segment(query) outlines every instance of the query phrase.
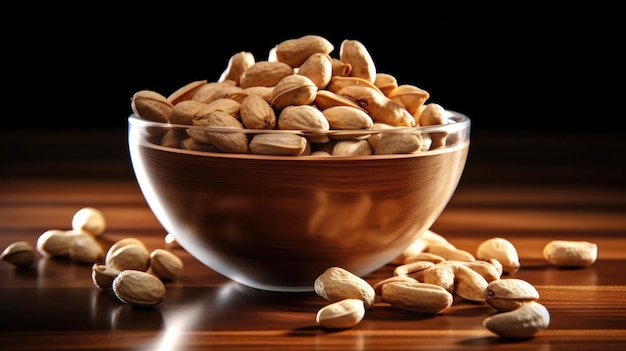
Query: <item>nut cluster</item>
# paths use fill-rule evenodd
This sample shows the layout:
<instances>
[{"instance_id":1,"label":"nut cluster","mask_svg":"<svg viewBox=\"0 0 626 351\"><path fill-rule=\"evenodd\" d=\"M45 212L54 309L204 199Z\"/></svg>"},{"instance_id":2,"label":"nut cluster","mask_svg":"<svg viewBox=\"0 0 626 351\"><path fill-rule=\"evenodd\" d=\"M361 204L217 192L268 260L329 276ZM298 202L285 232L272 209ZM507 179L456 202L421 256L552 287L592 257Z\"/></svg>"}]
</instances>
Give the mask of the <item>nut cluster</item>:
<instances>
[{"instance_id":1,"label":"nut cluster","mask_svg":"<svg viewBox=\"0 0 626 351\"><path fill-rule=\"evenodd\" d=\"M378 72L371 56L366 47L359 41L346 39L341 44L337 55L331 56L336 47L325 38L317 35L306 35L301 37L283 41L271 49L267 60L257 60L251 52L242 51L231 56L225 69L217 81L200 80L191 82L166 96L151 90L139 90L131 97L131 107L135 115L144 120L173 124L239 130L231 133L203 128L171 129L153 133L151 141L167 147L228 153L300 156L356 156L411 153L436 149L446 145L447 132L423 133L414 130L404 133L381 132L385 130L448 124L447 113L441 105L427 102L431 94L415 85L399 83L393 75ZM244 129L266 131L250 134L243 133ZM288 130L294 133L276 133L275 130Z\"/></svg>"},{"instance_id":2,"label":"nut cluster","mask_svg":"<svg viewBox=\"0 0 626 351\"><path fill-rule=\"evenodd\" d=\"M47 230L39 235L35 247L26 241L16 241L7 246L0 256L2 260L18 268L27 268L32 266L37 258L37 253L44 257L55 258L66 258L81 264L92 264L92 282L100 289L111 289L121 301L137 306L153 306L161 302L165 296L165 286L163 282L174 279L183 271L183 261L171 251L159 248L149 251L141 240L134 238L124 238L111 245L106 253L98 239L106 230L106 221L102 211L92 207L84 207L74 214L71 222L72 228L68 230L56 229ZM177 243L171 237L166 239L166 247L176 247Z\"/></svg>"},{"instance_id":3,"label":"nut cluster","mask_svg":"<svg viewBox=\"0 0 626 351\"><path fill-rule=\"evenodd\" d=\"M111 245L106 255L104 264L96 263L92 266L92 280L95 286L103 290L112 289L116 296L122 301L135 306L147 307L159 304L165 297L166 289L163 281L172 280L182 272L183 266L182 260L171 251L164 249L156 249L149 251L142 241L136 238L130 237L119 240Z\"/></svg>"},{"instance_id":4,"label":"nut cluster","mask_svg":"<svg viewBox=\"0 0 626 351\"><path fill-rule=\"evenodd\" d=\"M371 284L341 267L330 267L317 278L314 285L316 294L331 302L319 309L315 320L320 326L330 329L344 329L353 327L364 319L367 310L380 303L405 311L430 315L444 314L453 305L455 298L480 303L485 303L494 309L495 313L484 320L483 325L492 332L503 338L531 338L550 325L550 313L539 301L539 293L530 282L511 276L521 268L517 251L511 242L504 238L496 237L485 240L479 244L475 254L459 249L438 233L427 230L389 264L396 265L392 276ZM587 242L559 240L549 242L543 250L549 263L561 266L587 266L595 261L597 245Z\"/></svg>"}]
</instances>

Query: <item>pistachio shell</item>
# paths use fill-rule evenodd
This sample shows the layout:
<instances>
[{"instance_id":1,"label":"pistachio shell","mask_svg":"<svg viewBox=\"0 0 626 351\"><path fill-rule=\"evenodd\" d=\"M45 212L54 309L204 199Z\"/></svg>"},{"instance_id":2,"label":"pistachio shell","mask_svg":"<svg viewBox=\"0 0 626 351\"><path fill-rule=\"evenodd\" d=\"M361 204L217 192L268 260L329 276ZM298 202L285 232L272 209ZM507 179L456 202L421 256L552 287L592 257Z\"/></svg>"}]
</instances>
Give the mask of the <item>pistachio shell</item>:
<instances>
[{"instance_id":1,"label":"pistachio shell","mask_svg":"<svg viewBox=\"0 0 626 351\"><path fill-rule=\"evenodd\" d=\"M274 129L276 125L276 116L275 112L269 103L264 98L259 95L250 95L243 99L240 105L240 117L241 121L246 128L253 129Z\"/></svg>"},{"instance_id":2,"label":"pistachio shell","mask_svg":"<svg viewBox=\"0 0 626 351\"><path fill-rule=\"evenodd\" d=\"M375 78L374 85L378 87L385 96L389 96L389 93L397 87L399 86L396 79L393 75L385 73L377 73Z\"/></svg>"},{"instance_id":3,"label":"pistachio shell","mask_svg":"<svg viewBox=\"0 0 626 351\"><path fill-rule=\"evenodd\" d=\"M218 81L230 80L235 82L239 84L241 76L245 70L252 66L256 61L254 55L251 53L246 51L242 51L233 55L229 60L226 68L220 76Z\"/></svg>"},{"instance_id":4,"label":"pistachio shell","mask_svg":"<svg viewBox=\"0 0 626 351\"><path fill-rule=\"evenodd\" d=\"M310 105L298 105L296 106L286 106L280 114L278 120L278 128L284 130L300 130L308 132L327 132L330 128L328 121L320 110ZM327 135L323 134L315 137L310 137L311 142L326 142L330 139Z\"/></svg>"},{"instance_id":5,"label":"pistachio shell","mask_svg":"<svg viewBox=\"0 0 626 351\"><path fill-rule=\"evenodd\" d=\"M412 85L405 84L396 87L391 91L387 95L390 99L403 106L412 114L420 108L430 96L428 92L422 89Z\"/></svg>"},{"instance_id":6,"label":"pistachio shell","mask_svg":"<svg viewBox=\"0 0 626 351\"><path fill-rule=\"evenodd\" d=\"M294 69L288 65L282 62L258 61L243 72L240 79L239 86L244 89L255 86L265 86L269 87L274 86L282 79L287 76L294 74Z\"/></svg>"},{"instance_id":7,"label":"pistachio shell","mask_svg":"<svg viewBox=\"0 0 626 351\"><path fill-rule=\"evenodd\" d=\"M300 75L291 75L285 77L278 82L272 91L271 100L271 106L279 111L290 105L309 105L315 100L316 94L318 89L314 82L308 77Z\"/></svg>"},{"instance_id":8,"label":"pistachio shell","mask_svg":"<svg viewBox=\"0 0 626 351\"><path fill-rule=\"evenodd\" d=\"M307 141L305 138L295 134L257 134L252 139L249 146L250 150L253 154L286 156L299 156L304 152L307 146Z\"/></svg>"},{"instance_id":9,"label":"pistachio shell","mask_svg":"<svg viewBox=\"0 0 626 351\"><path fill-rule=\"evenodd\" d=\"M307 35L300 37L286 40L276 45L274 52L276 58L279 62L283 62L294 68L301 66L304 61L314 53L330 54L333 51L334 47L326 38L316 35Z\"/></svg>"},{"instance_id":10,"label":"pistachio shell","mask_svg":"<svg viewBox=\"0 0 626 351\"><path fill-rule=\"evenodd\" d=\"M337 94L328 90L318 90L315 98L314 103L320 110L324 110L331 107L338 106L348 106L359 109L366 112L363 108L359 106L356 102L343 96Z\"/></svg>"},{"instance_id":11,"label":"pistachio shell","mask_svg":"<svg viewBox=\"0 0 626 351\"><path fill-rule=\"evenodd\" d=\"M181 87L168 96L167 99L175 106L180 102L192 99L194 94L204 85L208 84L208 80L199 80L188 83L182 87Z\"/></svg>"},{"instance_id":12,"label":"pistachio shell","mask_svg":"<svg viewBox=\"0 0 626 351\"><path fill-rule=\"evenodd\" d=\"M377 91L378 93L383 94L383 92L375 85L367 80L363 78L357 77L348 77L334 76L328 84L326 88L328 90L337 93L343 88L347 86L365 86L373 89Z\"/></svg>"},{"instance_id":13,"label":"pistachio shell","mask_svg":"<svg viewBox=\"0 0 626 351\"><path fill-rule=\"evenodd\" d=\"M346 39L341 43L339 57L342 62L343 62L351 65L352 69L350 75L354 77L360 77L372 83L376 80L376 68L372 58L367 49L360 41Z\"/></svg>"},{"instance_id":14,"label":"pistachio shell","mask_svg":"<svg viewBox=\"0 0 626 351\"><path fill-rule=\"evenodd\" d=\"M224 131L216 132L206 131L195 129L188 129L188 134L195 140L199 142L213 145L223 152L240 153L249 153L248 144L248 139L246 134L242 132L230 132ZM244 129L243 125L234 116L222 111L215 111L206 115L198 116L193 119L193 125L198 126L228 128L240 130Z\"/></svg>"},{"instance_id":15,"label":"pistachio shell","mask_svg":"<svg viewBox=\"0 0 626 351\"><path fill-rule=\"evenodd\" d=\"M314 53L299 67L297 74L305 76L312 80L318 89L324 89L329 83L332 77L332 62L331 58L328 54Z\"/></svg>"},{"instance_id":16,"label":"pistachio shell","mask_svg":"<svg viewBox=\"0 0 626 351\"><path fill-rule=\"evenodd\" d=\"M141 90L134 94L131 101L131 107L134 113L141 118L149 121L167 123L170 111L173 107L173 104L164 96L154 91L146 90Z\"/></svg>"}]
</instances>

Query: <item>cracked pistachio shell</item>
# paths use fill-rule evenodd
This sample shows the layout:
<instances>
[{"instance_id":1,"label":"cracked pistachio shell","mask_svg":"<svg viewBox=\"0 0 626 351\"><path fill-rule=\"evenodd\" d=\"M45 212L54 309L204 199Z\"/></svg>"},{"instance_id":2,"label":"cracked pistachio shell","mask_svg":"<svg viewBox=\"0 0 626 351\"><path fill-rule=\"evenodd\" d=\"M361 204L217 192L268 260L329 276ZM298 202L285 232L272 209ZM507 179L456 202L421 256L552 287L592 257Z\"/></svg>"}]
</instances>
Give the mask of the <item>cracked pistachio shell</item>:
<instances>
[{"instance_id":1,"label":"cracked pistachio shell","mask_svg":"<svg viewBox=\"0 0 626 351\"><path fill-rule=\"evenodd\" d=\"M343 62L351 65L352 69L350 75L354 77L360 77L372 83L376 81L376 68L373 59L365 46L360 41L345 39L340 46L339 58Z\"/></svg>"},{"instance_id":2,"label":"cracked pistachio shell","mask_svg":"<svg viewBox=\"0 0 626 351\"><path fill-rule=\"evenodd\" d=\"M175 91L168 96L167 99L169 101L175 106L180 102L192 99L195 93L204 85L208 84L208 80L196 80L198 81L193 81L186 84Z\"/></svg>"}]
</instances>

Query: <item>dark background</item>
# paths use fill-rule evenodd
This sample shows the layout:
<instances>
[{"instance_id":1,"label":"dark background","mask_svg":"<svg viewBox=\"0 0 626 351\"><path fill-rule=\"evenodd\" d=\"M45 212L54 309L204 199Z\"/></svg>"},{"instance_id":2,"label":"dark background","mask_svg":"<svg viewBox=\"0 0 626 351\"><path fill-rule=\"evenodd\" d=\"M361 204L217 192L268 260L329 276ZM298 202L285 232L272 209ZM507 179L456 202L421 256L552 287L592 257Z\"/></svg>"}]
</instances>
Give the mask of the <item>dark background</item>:
<instances>
[{"instance_id":1,"label":"dark background","mask_svg":"<svg viewBox=\"0 0 626 351\"><path fill-rule=\"evenodd\" d=\"M215 81L226 67L229 57L239 51L251 51L259 61L265 59L270 48L284 40L311 34L323 35L335 45L335 57L343 39L357 39L367 47L379 71L394 74L400 83L414 84L430 92L431 100L472 117L474 131L491 130L551 131L555 130L588 131L615 131L614 123L623 119L621 104L624 94L624 29L622 11L615 6L584 3L580 6L568 3L567 8L546 7L524 2L503 7L495 5L454 5L427 6L421 3L380 2L376 4L328 2L283 4L273 3L219 3L190 4L180 3L158 4L152 3L118 6L98 2L87 5L29 5L5 15L3 40L5 108L2 129L125 129L132 93L142 89L154 90L166 95L189 82L202 79Z\"/></svg>"},{"instance_id":2,"label":"dark background","mask_svg":"<svg viewBox=\"0 0 626 351\"><path fill-rule=\"evenodd\" d=\"M323 35L335 45L334 57L343 39L357 39L367 47L379 71L393 74L400 84L413 84L430 92L430 101L469 116L472 120L472 146L462 182L522 184L563 184L567 182L587 187L613 184L622 189L626 184L626 134L621 130L624 120L624 49L626 28L622 8L596 1L559 6L528 2L497 4L380 2L371 4L351 2L299 2L293 3L243 2L163 3L135 1L121 5L99 2L66 5L19 3L3 13L2 38L4 109L0 126L0 177L16 178L35 177L46 179L58 177L95 178L133 178L127 147L127 118L131 112L130 99L135 92L146 88L167 95L189 82L203 79L217 81L232 55L240 51L251 51L259 61L266 59L270 49L280 42L308 34Z\"/></svg>"}]
</instances>

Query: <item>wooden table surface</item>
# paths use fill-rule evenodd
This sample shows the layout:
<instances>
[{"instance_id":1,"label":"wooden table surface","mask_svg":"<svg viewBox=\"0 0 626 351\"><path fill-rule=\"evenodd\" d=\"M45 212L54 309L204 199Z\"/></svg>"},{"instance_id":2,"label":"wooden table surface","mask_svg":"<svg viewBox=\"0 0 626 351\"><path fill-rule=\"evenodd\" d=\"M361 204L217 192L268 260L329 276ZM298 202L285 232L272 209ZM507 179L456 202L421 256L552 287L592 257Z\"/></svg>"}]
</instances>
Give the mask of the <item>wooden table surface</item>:
<instances>
[{"instance_id":1,"label":"wooden table surface","mask_svg":"<svg viewBox=\"0 0 626 351\"><path fill-rule=\"evenodd\" d=\"M427 316L400 312L380 302L353 328L331 332L316 326L315 314L328 302L313 293L279 293L250 289L232 282L203 265L181 249L172 249L184 262L183 274L166 284L167 296L157 307L145 309L135 308L118 301L111 292L98 290L91 281L91 265L74 263L68 260L39 257L32 267L20 270L0 261L0 350L422 350L626 350L626 174L625 149L620 135L575 133L556 136L548 134L478 132L473 135L467 167L455 195L432 229L460 248L474 253L480 241L497 236L507 238L517 247L522 268L512 276L530 281L540 293L539 301L551 312L550 326L529 340L503 340L483 327L482 321L495 312L486 304L456 300L450 310L441 315ZM72 216L80 207L91 206L101 209L107 218L107 230L99 239L104 246L128 236L141 238L150 249L165 248L164 231L147 206L135 182L126 154L125 131L69 133L59 132L7 132L1 132L0 205L0 249L19 239L35 243L39 235L49 229L70 229ZM595 241L599 247L598 260L588 268L564 269L549 265L542 257L543 246L552 239ZM392 275L392 264L363 278L372 283ZM599 155L600 148L607 148L612 151Z\"/></svg>"}]
</instances>

